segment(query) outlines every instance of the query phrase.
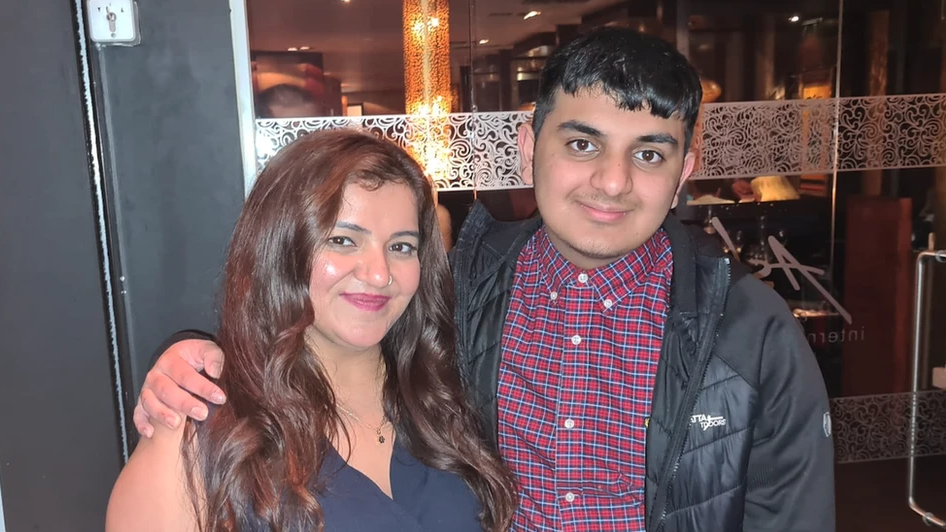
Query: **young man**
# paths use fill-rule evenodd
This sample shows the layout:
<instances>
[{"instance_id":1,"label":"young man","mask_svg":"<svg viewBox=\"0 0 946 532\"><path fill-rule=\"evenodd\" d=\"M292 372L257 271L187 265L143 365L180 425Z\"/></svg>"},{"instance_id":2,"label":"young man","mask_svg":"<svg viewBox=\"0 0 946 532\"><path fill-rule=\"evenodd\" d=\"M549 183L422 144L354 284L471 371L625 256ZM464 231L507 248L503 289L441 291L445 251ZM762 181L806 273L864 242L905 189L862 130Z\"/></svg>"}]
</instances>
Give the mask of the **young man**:
<instances>
[{"instance_id":1,"label":"young man","mask_svg":"<svg viewBox=\"0 0 946 532\"><path fill-rule=\"evenodd\" d=\"M520 481L522 503L513 528L518 531L834 531L833 455L828 401L820 371L799 327L783 300L728 257L702 231L688 231L669 213L694 166L689 147L701 100L700 79L686 59L664 41L622 29L602 29L581 37L554 53L544 68L533 122L519 129L523 179L533 185L540 218L514 223L497 222L478 204L465 221L453 253L460 365L492 440ZM153 416L175 424L183 411L202 418L205 408L177 385L213 400L214 387L195 372L209 363L216 375L224 357L212 343L190 341L170 347L149 374L135 424L147 435Z\"/></svg>"}]
</instances>

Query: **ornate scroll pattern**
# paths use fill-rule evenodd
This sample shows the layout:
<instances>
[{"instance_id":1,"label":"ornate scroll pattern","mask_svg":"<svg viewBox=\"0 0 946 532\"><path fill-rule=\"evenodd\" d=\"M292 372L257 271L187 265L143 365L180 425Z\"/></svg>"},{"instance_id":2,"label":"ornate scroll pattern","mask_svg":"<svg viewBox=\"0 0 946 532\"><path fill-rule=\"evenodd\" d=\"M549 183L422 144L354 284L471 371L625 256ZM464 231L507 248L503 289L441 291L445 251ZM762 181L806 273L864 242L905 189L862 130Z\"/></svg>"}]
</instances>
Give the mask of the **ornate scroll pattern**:
<instances>
[{"instance_id":1,"label":"ornate scroll pattern","mask_svg":"<svg viewBox=\"0 0 946 532\"><path fill-rule=\"evenodd\" d=\"M910 453L909 444L911 393L847 397L832 399L831 408L836 461L842 463L883 460L908 457ZM916 393L918 407L916 444L913 452L914 456L946 455L946 391L935 390Z\"/></svg>"},{"instance_id":2,"label":"ornate scroll pattern","mask_svg":"<svg viewBox=\"0 0 946 532\"><path fill-rule=\"evenodd\" d=\"M503 112L499 113L474 113L452 114L445 117L431 117L404 115L296 119L256 120L257 144L257 161L259 170L280 149L306 133L324 129L349 128L366 130L410 150L412 145L423 142L429 129L447 127L449 131L450 162L449 179L436 181L437 188L458 190L475 188L484 189L523 186L519 174L519 160L517 144L517 127L529 119L531 112Z\"/></svg>"},{"instance_id":3,"label":"ornate scroll pattern","mask_svg":"<svg viewBox=\"0 0 946 532\"><path fill-rule=\"evenodd\" d=\"M833 172L835 125L838 137L838 171L943 166L946 161L946 94L919 95L711 104L703 105L701 120L702 131L696 142L700 165L694 176L706 178L751 177L763 175L785 175Z\"/></svg>"},{"instance_id":4,"label":"ornate scroll pattern","mask_svg":"<svg viewBox=\"0 0 946 532\"><path fill-rule=\"evenodd\" d=\"M833 142L834 136L833 125L837 100L789 100L784 101L706 104L702 108L699 134L695 135L694 148L698 155L698 167L694 173L695 178L755 177L762 175L786 175L832 171L834 147Z\"/></svg>"},{"instance_id":5,"label":"ornate scroll pattern","mask_svg":"<svg viewBox=\"0 0 946 532\"><path fill-rule=\"evenodd\" d=\"M839 171L946 166L946 94L915 95L833 99L769 101L705 104L694 143L699 156L695 178L725 178L770 175L827 174L833 171L835 160L835 137L839 139L837 165ZM424 132L433 127L449 129L449 177L435 183L442 189L491 189L523 186L519 173L519 158L516 143L518 126L530 118L529 112L454 113L445 118L429 118L405 115L267 120L257 120L257 154L260 167L278 150L302 134L321 129L341 127L363 128L408 148L424 139Z\"/></svg>"},{"instance_id":6,"label":"ornate scroll pattern","mask_svg":"<svg viewBox=\"0 0 946 532\"><path fill-rule=\"evenodd\" d=\"M839 119L839 171L855 170L941 166L946 165L946 94L928 94L844 99Z\"/></svg>"}]
</instances>

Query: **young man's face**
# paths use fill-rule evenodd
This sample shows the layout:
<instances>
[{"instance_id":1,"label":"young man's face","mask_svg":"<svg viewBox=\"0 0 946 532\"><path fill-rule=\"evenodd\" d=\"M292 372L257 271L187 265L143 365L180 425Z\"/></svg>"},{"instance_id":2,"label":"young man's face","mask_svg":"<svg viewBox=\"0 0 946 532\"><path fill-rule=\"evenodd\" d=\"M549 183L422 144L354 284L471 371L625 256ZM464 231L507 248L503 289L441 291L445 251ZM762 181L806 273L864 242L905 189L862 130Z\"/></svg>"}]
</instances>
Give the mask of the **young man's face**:
<instances>
[{"instance_id":1,"label":"young man's face","mask_svg":"<svg viewBox=\"0 0 946 532\"><path fill-rule=\"evenodd\" d=\"M614 262L639 247L658 230L670 209L675 206L678 193L693 169L694 155L684 152L685 126L681 120L656 117L647 110L629 111L620 109L611 97L596 90L583 90L572 96L559 91L536 139L531 124L523 125L518 132L524 182L533 184L537 205L552 243L565 258L580 268L591 269Z\"/></svg>"}]
</instances>

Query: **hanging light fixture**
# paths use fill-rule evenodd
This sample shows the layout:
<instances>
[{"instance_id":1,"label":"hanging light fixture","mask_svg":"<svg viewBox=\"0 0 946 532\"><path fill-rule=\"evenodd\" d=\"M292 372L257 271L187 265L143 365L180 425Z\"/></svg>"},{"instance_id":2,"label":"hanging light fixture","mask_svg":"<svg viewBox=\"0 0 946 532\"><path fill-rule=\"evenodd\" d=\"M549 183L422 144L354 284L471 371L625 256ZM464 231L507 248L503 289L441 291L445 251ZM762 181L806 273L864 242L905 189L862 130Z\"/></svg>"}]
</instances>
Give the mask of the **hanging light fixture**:
<instances>
[{"instance_id":1,"label":"hanging light fixture","mask_svg":"<svg viewBox=\"0 0 946 532\"><path fill-rule=\"evenodd\" d=\"M405 100L406 113L412 116L418 130L409 147L409 151L422 165L430 178L436 182L449 182L449 115L452 101L449 38L449 0L403 0L403 24Z\"/></svg>"}]
</instances>

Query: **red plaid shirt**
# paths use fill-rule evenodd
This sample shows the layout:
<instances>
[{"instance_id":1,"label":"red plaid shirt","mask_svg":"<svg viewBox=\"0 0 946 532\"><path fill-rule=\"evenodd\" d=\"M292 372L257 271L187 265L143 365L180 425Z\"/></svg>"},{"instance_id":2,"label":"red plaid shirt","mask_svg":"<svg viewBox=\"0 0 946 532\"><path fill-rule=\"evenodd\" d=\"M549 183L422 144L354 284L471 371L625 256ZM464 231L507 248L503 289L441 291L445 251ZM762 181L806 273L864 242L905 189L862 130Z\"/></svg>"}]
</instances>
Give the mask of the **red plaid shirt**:
<instances>
[{"instance_id":1,"label":"red plaid shirt","mask_svg":"<svg viewBox=\"0 0 946 532\"><path fill-rule=\"evenodd\" d=\"M644 531L645 437L668 303L673 258L665 231L661 230L636 251L611 265L586 272L567 262L554 248L542 228L520 252L504 331L499 378L498 419L500 451L520 482L521 503L512 529L521 532L544 531Z\"/></svg>"}]
</instances>

